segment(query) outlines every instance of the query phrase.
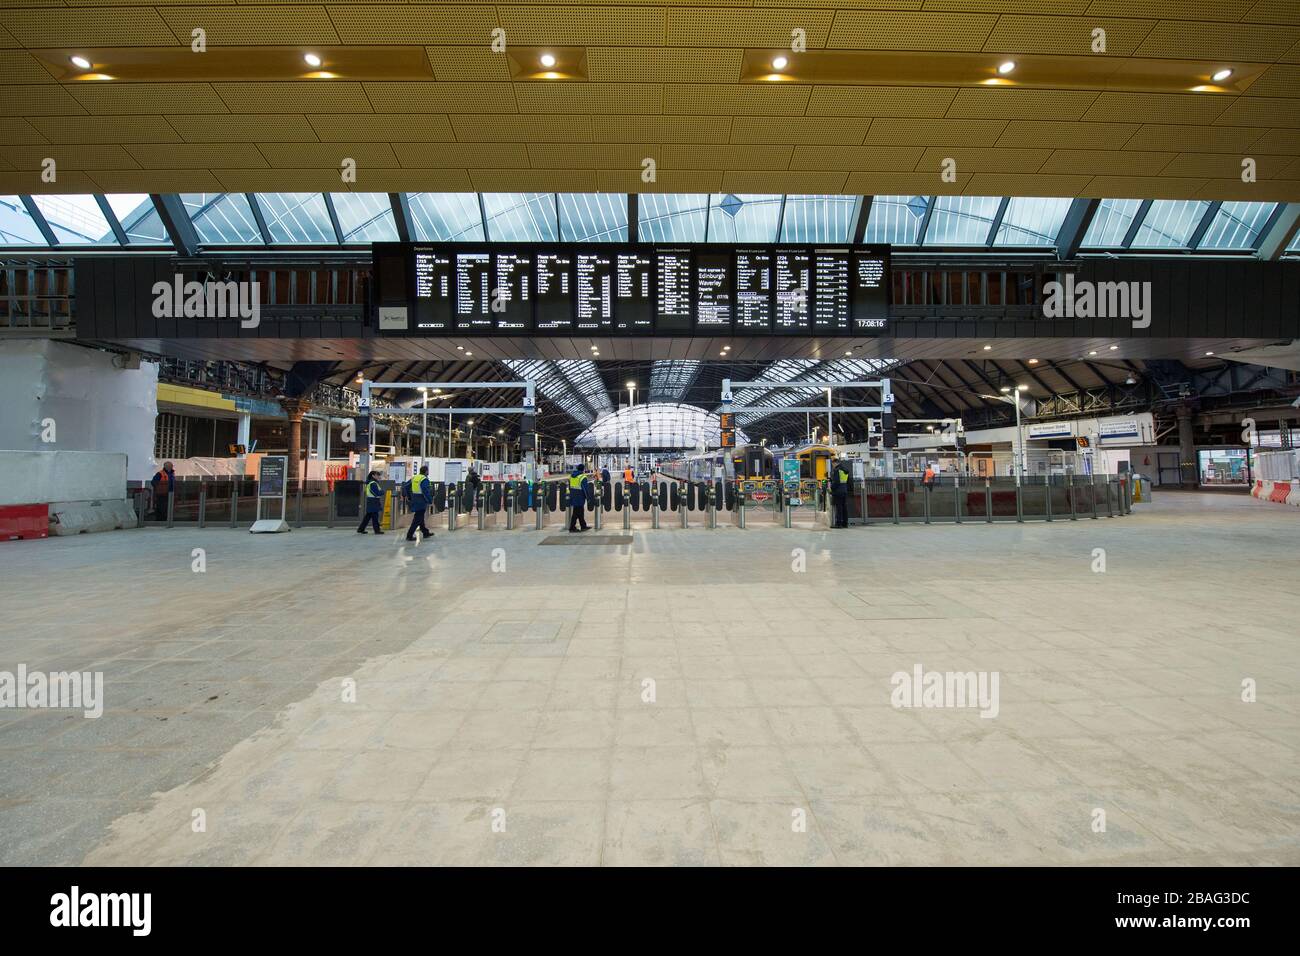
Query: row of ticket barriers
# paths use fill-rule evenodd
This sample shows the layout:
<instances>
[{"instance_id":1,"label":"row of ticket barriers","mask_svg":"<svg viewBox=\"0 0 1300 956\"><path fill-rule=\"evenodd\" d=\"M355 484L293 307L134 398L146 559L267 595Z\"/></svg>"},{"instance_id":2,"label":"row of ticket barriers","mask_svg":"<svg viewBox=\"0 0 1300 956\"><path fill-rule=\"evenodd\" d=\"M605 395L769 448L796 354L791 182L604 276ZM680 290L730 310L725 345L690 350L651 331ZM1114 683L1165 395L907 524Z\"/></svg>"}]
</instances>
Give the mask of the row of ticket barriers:
<instances>
[{"instance_id":1,"label":"row of ticket barriers","mask_svg":"<svg viewBox=\"0 0 1300 956\"><path fill-rule=\"evenodd\" d=\"M857 480L845 504L849 525L1098 519L1131 515L1134 496L1129 475L1054 475L1027 477L1019 484L1012 478L948 478L927 484L918 478L904 477ZM794 527L826 527L834 522L834 502L828 482L803 480L797 484L763 480L688 481L659 479L637 482L594 482L594 493L580 500L597 531L614 519L625 531L642 524L658 530L668 514L670 523L687 529L696 521L711 529L723 522L742 529L755 521ZM483 482L476 489L467 483L432 482L431 514L445 514L448 531L473 523L480 530L544 529L558 512L567 523L571 510L568 479L532 483L523 481ZM405 501L395 496L396 517L408 511Z\"/></svg>"}]
</instances>

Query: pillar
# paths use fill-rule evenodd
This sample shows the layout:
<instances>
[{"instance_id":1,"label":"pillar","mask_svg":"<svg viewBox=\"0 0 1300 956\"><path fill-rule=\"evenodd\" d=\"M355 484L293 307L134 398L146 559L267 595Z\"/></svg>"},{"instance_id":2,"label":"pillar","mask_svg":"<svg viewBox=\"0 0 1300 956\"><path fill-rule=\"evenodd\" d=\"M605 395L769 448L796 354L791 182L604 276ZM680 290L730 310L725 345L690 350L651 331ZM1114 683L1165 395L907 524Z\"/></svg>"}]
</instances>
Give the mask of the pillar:
<instances>
[{"instance_id":1,"label":"pillar","mask_svg":"<svg viewBox=\"0 0 1300 956\"><path fill-rule=\"evenodd\" d=\"M237 444L241 445L247 450L251 440L251 413L243 412L239 412L238 419Z\"/></svg>"},{"instance_id":2,"label":"pillar","mask_svg":"<svg viewBox=\"0 0 1300 956\"><path fill-rule=\"evenodd\" d=\"M301 398L280 398L279 403L288 417L288 446L287 483L291 486L300 483L302 472L302 427L303 417L310 407L310 402Z\"/></svg>"},{"instance_id":3,"label":"pillar","mask_svg":"<svg viewBox=\"0 0 1300 956\"><path fill-rule=\"evenodd\" d=\"M1194 432L1191 405L1179 405L1176 410L1179 441L1180 483L1183 488L1196 488L1199 483L1199 467L1194 439Z\"/></svg>"}]
</instances>

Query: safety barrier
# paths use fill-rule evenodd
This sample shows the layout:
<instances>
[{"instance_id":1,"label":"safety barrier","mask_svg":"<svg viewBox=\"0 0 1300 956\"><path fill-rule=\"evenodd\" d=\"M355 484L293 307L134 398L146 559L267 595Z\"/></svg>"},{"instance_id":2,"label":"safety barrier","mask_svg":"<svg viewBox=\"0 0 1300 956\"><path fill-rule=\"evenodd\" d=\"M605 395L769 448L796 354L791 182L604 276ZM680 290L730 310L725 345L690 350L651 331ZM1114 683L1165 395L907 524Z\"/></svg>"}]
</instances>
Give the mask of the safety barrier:
<instances>
[{"instance_id":1,"label":"safety barrier","mask_svg":"<svg viewBox=\"0 0 1300 956\"><path fill-rule=\"evenodd\" d=\"M1277 504L1287 504L1300 507L1300 480L1280 480L1258 479L1252 484L1250 495L1261 500Z\"/></svg>"}]
</instances>

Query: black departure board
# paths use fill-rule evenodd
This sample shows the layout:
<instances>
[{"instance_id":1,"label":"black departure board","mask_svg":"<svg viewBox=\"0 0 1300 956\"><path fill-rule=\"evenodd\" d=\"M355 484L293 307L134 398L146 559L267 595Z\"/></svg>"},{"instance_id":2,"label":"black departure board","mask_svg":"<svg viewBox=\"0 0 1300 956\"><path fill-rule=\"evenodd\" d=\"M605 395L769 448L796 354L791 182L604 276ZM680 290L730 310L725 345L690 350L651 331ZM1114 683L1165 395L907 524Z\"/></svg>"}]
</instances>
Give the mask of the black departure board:
<instances>
[{"instance_id":1,"label":"black departure board","mask_svg":"<svg viewBox=\"0 0 1300 956\"><path fill-rule=\"evenodd\" d=\"M813 255L813 276L814 282L812 299L813 331L822 334L848 334L850 327L849 249L815 249Z\"/></svg>"},{"instance_id":2,"label":"black departure board","mask_svg":"<svg viewBox=\"0 0 1300 956\"><path fill-rule=\"evenodd\" d=\"M620 243L374 243L371 301L386 310L382 327L376 313L372 321L379 335L522 335L555 336L636 335L688 336L825 335L863 336L889 333L891 276L889 247L703 243L668 246Z\"/></svg>"},{"instance_id":3,"label":"black departure board","mask_svg":"<svg viewBox=\"0 0 1300 956\"><path fill-rule=\"evenodd\" d=\"M493 276L491 309L496 330L506 332L532 331L533 326L533 312L532 289L534 280L533 269L533 255L529 252L503 251L493 253Z\"/></svg>"},{"instance_id":4,"label":"black departure board","mask_svg":"<svg viewBox=\"0 0 1300 956\"><path fill-rule=\"evenodd\" d=\"M807 249L776 249L774 256L775 332L785 334L807 333L810 328L810 295L812 276L812 258Z\"/></svg>"},{"instance_id":5,"label":"black departure board","mask_svg":"<svg viewBox=\"0 0 1300 956\"><path fill-rule=\"evenodd\" d=\"M772 250L765 248L752 249L736 249L735 254L735 329L737 333L762 333L772 331L773 312Z\"/></svg>"},{"instance_id":6,"label":"black departure board","mask_svg":"<svg viewBox=\"0 0 1300 956\"><path fill-rule=\"evenodd\" d=\"M693 285L692 278L692 250L688 248L675 249L656 249L655 254L655 333L676 332L689 333L691 329Z\"/></svg>"},{"instance_id":7,"label":"black departure board","mask_svg":"<svg viewBox=\"0 0 1300 956\"><path fill-rule=\"evenodd\" d=\"M422 334L450 331L454 329L451 258L449 252L416 252L413 258L413 270L415 283L413 309L415 331Z\"/></svg>"},{"instance_id":8,"label":"black departure board","mask_svg":"<svg viewBox=\"0 0 1300 956\"><path fill-rule=\"evenodd\" d=\"M652 294L653 260L650 251L646 250L619 251L614 254L615 270L615 306L614 310L615 326L618 332L637 334L652 334L654 330L654 303Z\"/></svg>"},{"instance_id":9,"label":"black departure board","mask_svg":"<svg viewBox=\"0 0 1300 956\"><path fill-rule=\"evenodd\" d=\"M732 323L731 252L697 252L695 256L695 327L698 331L715 334L730 332Z\"/></svg>"},{"instance_id":10,"label":"black departure board","mask_svg":"<svg viewBox=\"0 0 1300 956\"><path fill-rule=\"evenodd\" d=\"M580 333L596 333L607 334L613 330L614 302L614 263L612 251L578 251L575 255L576 293L576 331Z\"/></svg>"},{"instance_id":11,"label":"black departure board","mask_svg":"<svg viewBox=\"0 0 1300 956\"><path fill-rule=\"evenodd\" d=\"M486 332L492 330L490 256L488 252L457 252L454 258L454 273L453 277L456 329L462 332Z\"/></svg>"},{"instance_id":12,"label":"black departure board","mask_svg":"<svg viewBox=\"0 0 1300 956\"><path fill-rule=\"evenodd\" d=\"M535 315L535 328L537 332L572 334L574 316L572 255L567 251L540 251L536 254Z\"/></svg>"},{"instance_id":13,"label":"black departure board","mask_svg":"<svg viewBox=\"0 0 1300 956\"><path fill-rule=\"evenodd\" d=\"M856 250L852 253L851 266L851 293L850 308L855 333L878 334L888 330L889 314L889 259L888 254L877 251Z\"/></svg>"}]
</instances>

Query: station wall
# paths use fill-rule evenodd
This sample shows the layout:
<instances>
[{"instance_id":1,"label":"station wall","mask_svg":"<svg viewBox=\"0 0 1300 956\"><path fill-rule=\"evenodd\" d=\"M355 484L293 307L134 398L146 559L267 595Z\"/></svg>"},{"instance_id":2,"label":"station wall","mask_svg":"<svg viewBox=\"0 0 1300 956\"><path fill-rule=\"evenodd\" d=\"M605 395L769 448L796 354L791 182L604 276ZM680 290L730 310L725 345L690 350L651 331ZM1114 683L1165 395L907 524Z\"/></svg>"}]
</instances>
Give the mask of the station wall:
<instances>
[{"instance_id":1,"label":"station wall","mask_svg":"<svg viewBox=\"0 0 1300 956\"><path fill-rule=\"evenodd\" d=\"M158 468L153 458L157 381L157 365L142 361L138 368L124 368L121 355L46 339L0 341L0 449L23 451L77 451L125 453L128 480L148 480Z\"/></svg>"}]
</instances>

